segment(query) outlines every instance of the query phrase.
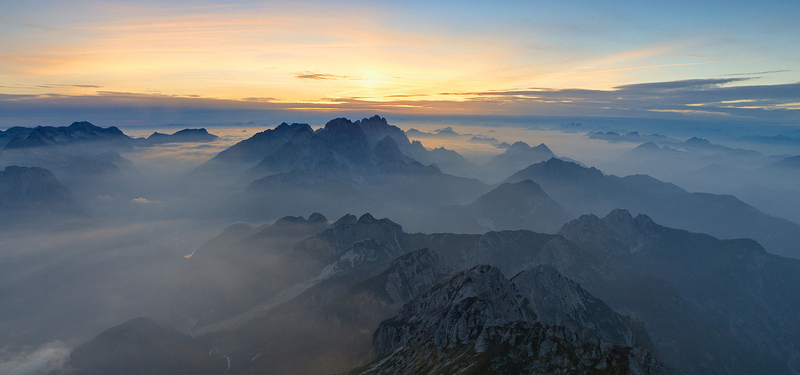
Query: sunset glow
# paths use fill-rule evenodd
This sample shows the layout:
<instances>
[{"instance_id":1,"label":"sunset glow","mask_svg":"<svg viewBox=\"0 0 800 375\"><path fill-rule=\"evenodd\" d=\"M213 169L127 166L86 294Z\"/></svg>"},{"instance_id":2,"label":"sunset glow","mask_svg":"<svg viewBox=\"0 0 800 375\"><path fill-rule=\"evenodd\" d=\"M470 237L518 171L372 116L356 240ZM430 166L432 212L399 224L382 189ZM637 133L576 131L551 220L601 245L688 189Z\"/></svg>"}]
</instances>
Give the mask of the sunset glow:
<instances>
[{"instance_id":1,"label":"sunset glow","mask_svg":"<svg viewBox=\"0 0 800 375\"><path fill-rule=\"evenodd\" d=\"M800 82L800 43L795 22L798 4L775 2L757 8L771 19L742 17L741 9L752 5L727 3L706 16L699 9L647 8L611 3L572 2L557 6L537 6L511 2L465 7L414 3L401 8L391 3L293 3L289 2L224 4L213 2L150 3L73 1L49 2L47 6L5 3L1 8L0 94L5 101L58 96L138 98L145 96L219 99L253 107L312 108L333 109L354 103L375 103L375 107L405 112L459 113L472 110L491 113L538 114L544 105L548 110L581 100L553 100L530 97L492 97L475 93L543 88L550 90L578 89L611 91L620 86L639 83L732 77L748 78L732 85L782 85ZM685 108L636 108L672 111ZM468 109L459 104L467 101L476 105ZM795 109L782 101L777 108Z\"/></svg>"}]
</instances>

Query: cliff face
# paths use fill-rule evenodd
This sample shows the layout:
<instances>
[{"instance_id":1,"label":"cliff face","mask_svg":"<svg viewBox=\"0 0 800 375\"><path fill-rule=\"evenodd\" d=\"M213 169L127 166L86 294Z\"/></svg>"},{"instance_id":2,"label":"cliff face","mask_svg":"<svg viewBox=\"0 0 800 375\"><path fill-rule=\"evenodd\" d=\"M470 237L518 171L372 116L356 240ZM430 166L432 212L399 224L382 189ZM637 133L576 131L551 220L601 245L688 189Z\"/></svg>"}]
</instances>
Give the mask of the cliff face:
<instances>
[{"instance_id":1,"label":"cliff face","mask_svg":"<svg viewBox=\"0 0 800 375\"><path fill-rule=\"evenodd\" d=\"M472 373L509 373L522 374L567 372L574 373L651 374L667 372L649 350L616 344L603 338L624 342L633 342L631 333L620 316L551 268L538 268L508 281L496 267L478 266L454 275L433 288L427 293L407 303L396 317L383 321L373 336L373 349L376 360L356 370L351 374ZM574 330L561 325L545 325L562 320L573 326Z\"/></svg>"}]
</instances>

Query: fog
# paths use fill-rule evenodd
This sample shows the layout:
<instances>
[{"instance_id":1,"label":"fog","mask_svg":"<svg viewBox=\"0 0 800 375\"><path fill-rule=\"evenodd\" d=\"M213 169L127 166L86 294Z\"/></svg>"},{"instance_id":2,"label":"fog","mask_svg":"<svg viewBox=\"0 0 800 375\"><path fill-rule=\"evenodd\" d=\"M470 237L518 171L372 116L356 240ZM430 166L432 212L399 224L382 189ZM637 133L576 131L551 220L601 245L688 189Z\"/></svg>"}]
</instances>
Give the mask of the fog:
<instances>
[{"instance_id":1,"label":"fog","mask_svg":"<svg viewBox=\"0 0 800 375\"><path fill-rule=\"evenodd\" d=\"M16 181L8 167L1 184L0 262L0 374L68 373L69 353L107 329L140 316L200 341L175 352L190 353L194 344L209 350L210 366L226 366L236 373L268 369L285 373L328 373L345 371L369 360L371 336L380 321L396 314L402 304L399 298L352 322L354 301L367 305L364 293L397 257L425 247L437 248L454 272L471 265L466 254L448 258L447 251L466 251L467 245L446 245L444 238L411 235L416 232L482 235L489 231L526 230L553 235L566 223L589 213L602 217L619 208L650 216L656 223L722 238L753 237L770 253L799 259L800 185L800 165L789 157L800 154L800 142L764 143L730 133L712 137L702 128L693 142L685 129L626 123L618 126L560 121L478 123L449 118L387 120L401 130L364 138L369 143L365 162L348 153L357 146L339 138L329 154L315 153L313 137L326 135L327 123L312 123L308 138L291 137L294 148L274 144L267 170L254 169L263 158L223 159L225 149L277 125L207 127L218 139L206 142L178 142L145 147L101 141L2 150L0 166L32 167ZM141 127L120 128L130 138L146 137L154 131L172 133L181 127ZM391 227L382 217L403 226L403 237L383 235ZM663 182L639 178L615 178L644 173ZM370 225L345 235L344 225ZM597 168L604 177L580 180ZM782 347L774 350L781 359L789 356ZM486 262L500 262L498 257L485 256ZM424 150L403 141L419 141ZM301 169L292 164L302 159L306 164ZM331 342L327 335L338 335L341 341Z\"/></svg>"}]
</instances>

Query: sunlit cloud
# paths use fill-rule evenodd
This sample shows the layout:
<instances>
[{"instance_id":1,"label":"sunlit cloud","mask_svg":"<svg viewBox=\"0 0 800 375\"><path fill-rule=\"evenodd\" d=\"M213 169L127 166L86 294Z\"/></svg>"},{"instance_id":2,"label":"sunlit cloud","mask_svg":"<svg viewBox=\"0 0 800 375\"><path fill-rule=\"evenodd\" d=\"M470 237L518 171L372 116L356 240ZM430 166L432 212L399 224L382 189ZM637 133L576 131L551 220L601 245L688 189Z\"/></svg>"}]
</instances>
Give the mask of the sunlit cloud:
<instances>
[{"instance_id":1,"label":"sunlit cloud","mask_svg":"<svg viewBox=\"0 0 800 375\"><path fill-rule=\"evenodd\" d=\"M299 79L322 80L329 80L350 79L354 78L347 76L340 76L332 74L324 73L316 73L306 71L308 72L298 73L294 76Z\"/></svg>"},{"instance_id":2,"label":"sunlit cloud","mask_svg":"<svg viewBox=\"0 0 800 375\"><path fill-rule=\"evenodd\" d=\"M634 98L612 96L644 82L688 82L692 80L739 76L758 82L726 81L732 85L774 86L800 81L797 48L775 48L770 52L749 53L741 42L722 39L720 30L694 30L667 37L647 28L647 22L632 22L645 30L632 34L619 25L584 18L592 9L566 17L556 7L533 13L523 4L502 4L495 14L459 7L445 13L424 13L429 5L314 4L281 2L233 5L198 2L187 4L153 3L102 3L77 2L68 7L56 4L48 8L10 13L0 24L10 31L0 35L0 93L3 101L47 100L74 103L104 97L96 103L195 107L203 103L216 107L288 110L338 110L368 106L378 110L474 113L553 113L583 108L640 110L651 114L652 105L637 107ZM697 93L682 92L682 105L712 103L733 98L699 98Z\"/></svg>"}]
</instances>

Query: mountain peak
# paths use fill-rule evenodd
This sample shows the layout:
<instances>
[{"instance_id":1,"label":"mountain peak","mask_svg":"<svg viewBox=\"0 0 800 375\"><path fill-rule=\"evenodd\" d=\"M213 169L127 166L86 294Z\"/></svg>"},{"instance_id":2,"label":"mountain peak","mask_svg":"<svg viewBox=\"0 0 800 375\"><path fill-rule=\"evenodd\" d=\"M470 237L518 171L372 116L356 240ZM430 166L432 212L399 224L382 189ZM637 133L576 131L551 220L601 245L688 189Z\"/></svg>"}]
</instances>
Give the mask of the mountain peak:
<instances>
[{"instance_id":1,"label":"mountain peak","mask_svg":"<svg viewBox=\"0 0 800 375\"><path fill-rule=\"evenodd\" d=\"M697 137L693 137L689 139L684 143L690 144L699 145L711 145L711 143L709 140Z\"/></svg>"},{"instance_id":2,"label":"mountain peak","mask_svg":"<svg viewBox=\"0 0 800 375\"><path fill-rule=\"evenodd\" d=\"M634 149L645 150L661 150L661 147L660 147L653 142L648 142L641 144Z\"/></svg>"},{"instance_id":3,"label":"mountain peak","mask_svg":"<svg viewBox=\"0 0 800 375\"><path fill-rule=\"evenodd\" d=\"M619 227L623 226L630 227L634 224L634 219L630 212L626 209L614 209L602 219L606 223L615 227Z\"/></svg>"},{"instance_id":4,"label":"mountain peak","mask_svg":"<svg viewBox=\"0 0 800 375\"><path fill-rule=\"evenodd\" d=\"M350 214L346 214L333 223L333 227L340 227L350 225L354 225L357 223L358 219L355 215Z\"/></svg>"},{"instance_id":5,"label":"mountain peak","mask_svg":"<svg viewBox=\"0 0 800 375\"><path fill-rule=\"evenodd\" d=\"M327 122L324 127L325 130L350 129L353 129L359 125L346 118L342 117L340 118L335 118Z\"/></svg>"},{"instance_id":6,"label":"mountain peak","mask_svg":"<svg viewBox=\"0 0 800 375\"><path fill-rule=\"evenodd\" d=\"M510 151L526 150L530 150L532 148L525 142L521 141L517 141L512 144L507 150L507 152Z\"/></svg>"},{"instance_id":7,"label":"mountain peak","mask_svg":"<svg viewBox=\"0 0 800 375\"><path fill-rule=\"evenodd\" d=\"M600 244L605 249L611 251L635 252L648 251L659 242L663 227L656 224L646 215L640 214L634 218L627 209L615 209L601 219L594 215L585 215L564 225L558 233L573 241Z\"/></svg>"},{"instance_id":8,"label":"mountain peak","mask_svg":"<svg viewBox=\"0 0 800 375\"><path fill-rule=\"evenodd\" d=\"M307 222L310 224L326 223L328 221L327 218L318 212L313 212L308 218Z\"/></svg>"},{"instance_id":9,"label":"mountain peak","mask_svg":"<svg viewBox=\"0 0 800 375\"><path fill-rule=\"evenodd\" d=\"M354 123L358 124L366 136L369 143L370 147L374 149L380 141L384 140L386 137L390 137L396 144L398 148L406 152L410 152L411 148L411 144L405 133L398 127L388 124L386 119L377 115L357 121Z\"/></svg>"},{"instance_id":10,"label":"mountain peak","mask_svg":"<svg viewBox=\"0 0 800 375\"><path fill-rule=\"evenodd\" d=\"M587 168L573 162L563 160L555 157L549 159L529 166L517 172L506 180L508 182L517 182L526 179L531 179L536 181L540 178L577 179L599 179L604 177L603 173L599 170L593 167Z\"/></svg>"},{"instance_id":11,"label":"mountain peak","mask_svg":"<svg viewBox=\"0 0 800 375\"><path fill-rule=\"evenodd\" d=\"M386 135L384 138L377 142L372 152L374 161L378 164L381 164L395 162L406 162L411 161L402 152L395 141L390 135Z\"/></svg>"},{"instance_id":12,"label":"mountain peak","mask_svg":"<svg viewBox=\"0 0 800 375\"><path fill-rule=\"evenodd\" d=\"M379 222L379 220L375 219L371 214L367 213L365 213L358 219L357 224L362 225L371 224Z\"/></svg>"},{"instance_id":13,"label":"mountain peak","mask_svg":"<svg viewBox=\"0 0 800 375\"><path fill-rule=\"evenodd\" d=\"M372 240L377 244L385 247L396 253L405 253L404 248L401 244L403 230L401 226L386 218L376 219L370 213L365 213L359 219L355 215L348 214L339 219L329 228L311 238L306 239L297 244L298 249L315 253L325 257L336 256L357 243L367 240Z\"/></svg>"},{"instance_id":14,"label":"mountain peak","mask_svg":"<svg viewBox=\"0 0 800 375\"><path fill-rule=\"evenodd\" d=\"M363 118L362 120L358 120L354 123L356 123L363 126L363 125L368 124L374 126L389 126L389 125L386 119L378 115L372 115L374 116L367 118Z\"/></svg>"}]
</instances>

